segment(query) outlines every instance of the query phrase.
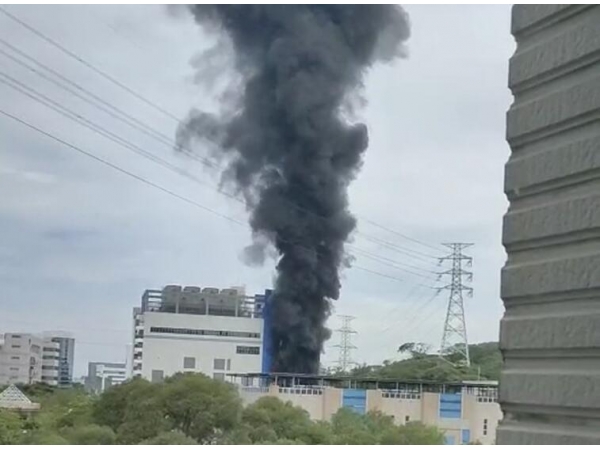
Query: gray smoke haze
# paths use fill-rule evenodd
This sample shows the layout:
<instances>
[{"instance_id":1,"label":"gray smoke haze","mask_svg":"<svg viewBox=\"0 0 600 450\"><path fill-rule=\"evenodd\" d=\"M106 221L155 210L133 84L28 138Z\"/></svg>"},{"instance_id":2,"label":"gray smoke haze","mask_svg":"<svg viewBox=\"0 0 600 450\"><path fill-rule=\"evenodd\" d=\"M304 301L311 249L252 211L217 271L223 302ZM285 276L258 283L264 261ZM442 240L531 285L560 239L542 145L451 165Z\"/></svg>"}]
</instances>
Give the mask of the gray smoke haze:
<instances>
[{"instance_id":1,"label":"gray smoke haze","mask_svg":"<svg viewBox=\"0 0 600 450\"><path fill-rule=\"evenodd\" d=\"M263 262L266 245L274 245L279 255L273 301L273 340L274 358L272 372L317 373L324 343L331 335L325 324L330 312L330 299L338 299L340 291L339 268L345 264L344 244L355 227L356 221L349 211L347 189L361 167L362 155L368 145L367 127L361 123L351 123L346 119L349 106L356 103L366 70L375 62L388 61L403 55L403 43L409 36L408 17L399 6L385 5L191 5L190 9L197 23L206 29L223 33L229 38L235 54L235 67L241 79L239 102L232 113L216 115L193 111L177 135L179 146L186 147L195 140L212 140L229 159L229 164L223 174L223 182L231 184L245 197L250 213L250 225L255 239L244 255L252 262Z\"/></svg>"}]
</instances>

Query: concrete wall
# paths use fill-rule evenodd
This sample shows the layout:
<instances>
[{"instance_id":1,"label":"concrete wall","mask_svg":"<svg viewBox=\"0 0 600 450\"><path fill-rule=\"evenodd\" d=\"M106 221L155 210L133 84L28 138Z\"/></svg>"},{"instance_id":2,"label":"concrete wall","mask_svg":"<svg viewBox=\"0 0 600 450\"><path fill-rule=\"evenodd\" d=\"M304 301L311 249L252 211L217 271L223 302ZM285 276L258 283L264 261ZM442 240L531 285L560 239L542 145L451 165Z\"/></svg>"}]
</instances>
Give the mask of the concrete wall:
<instances>
[{"instance_id":1,"label":"concrete wall","mask_svg":"<svg viewBox=\"0 0 600 450\"><path fill-rule=\"evenodd\" d=\"M600 226L600 7L593 5L516 5L513 9L512 32L517 42L517 49L510 62L509 84L515 98L507 117L507 139L513 152L506 167L505 190L511 205L504 221L503 241L509 258L502 272L501 293L506 309L501 325L501 347L505 360L500 386L499 400L506 416L497 433L497 444L600 444Z\"/></svg>"}]
</instances>

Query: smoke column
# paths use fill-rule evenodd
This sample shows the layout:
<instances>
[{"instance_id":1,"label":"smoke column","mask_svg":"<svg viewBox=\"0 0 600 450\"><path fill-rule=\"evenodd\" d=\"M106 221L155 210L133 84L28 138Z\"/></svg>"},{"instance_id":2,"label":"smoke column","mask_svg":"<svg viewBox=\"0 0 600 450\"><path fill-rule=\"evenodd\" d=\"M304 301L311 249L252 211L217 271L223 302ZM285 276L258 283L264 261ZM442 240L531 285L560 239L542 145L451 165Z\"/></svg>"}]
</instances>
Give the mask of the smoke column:
<instances>
[{"instance_id":1,"label":"smoke column","mask_svg":"<svg viewBox=\"0 0 600 450\"><path fill-rule=\"evenodd\" d=\"M376 61L387 61L402 55L402 45L409 35L408 17L399 6L386 5L191 5L190 9L197 23L209 30L219 30L229 38L235 53L235 66L242 79L239 105L232 114L214 115L193 111L177 134L178 144L184 146L195 140L211 139L230 159L222 181L231 184L245 197L249 210L254 242L244 253L250 262L262 263L268 245L274 245L279 255L273 298L273 372L317 373L324 343L331 335L325 324L330 312L330 299L338 299L340 290L339 269L346 264L344 244L357 223L348 210L347 188L358 172L368 141L366 125L359 123L352 124L343 117L350 101L358 96L366 70Z\"/></svg>"}]
</instances>

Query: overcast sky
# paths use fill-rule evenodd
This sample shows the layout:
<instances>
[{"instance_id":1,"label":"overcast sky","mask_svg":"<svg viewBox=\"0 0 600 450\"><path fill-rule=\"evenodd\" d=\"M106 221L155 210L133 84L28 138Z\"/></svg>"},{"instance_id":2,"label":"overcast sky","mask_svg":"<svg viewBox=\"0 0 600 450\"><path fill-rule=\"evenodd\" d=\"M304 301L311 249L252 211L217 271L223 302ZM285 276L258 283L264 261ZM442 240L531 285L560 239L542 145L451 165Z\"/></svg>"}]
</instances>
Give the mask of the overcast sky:
<instances>
[{"instance_id":1,"label":"overcast sky","mask_svg":"<svg viewBox=\"0 0 600 450\"><path fill-rule=\"evenodd\" d=\"M439 348L448 294L417 285L443 285L427 272L440 270L435 259L420 254L443 256L439 242L473 242L474 297L465 299L470 342L497 340L502 309L498 283L505 256L501 243L502 216L508 206L503 193L503 167L509 152L504 139L504 117L512 98L506 86L508 60L515 46L509 32L510 6L496 6L406 6L412 25L408 59L375 68L367 75L364 96L368 103L359 114L369 127L370 143L361 173L351 188L351 209L359 218L359 231L351 245L396 262L415 266L422 277L357 254L356 265L389 277L354 268L344 271L342 294L334 313L355 316L354 360L372 363L395 358L399 343L421 340ZM138 305L144 289L174 284L222 287L244 284L249 293L261 292L272 284L274 261L269 261L263 268L245 267L240 260L241 249L250 242L248 228L177 199L126 176L0 115L0 331L68 330L76 337L76 376L84 374L89 360L124 361L131 334L131 308ZM176 117L184 118L191 107L205 108L215 104L213 88L194 84L193 57L212 43L188 16L174 17L158 6L11 6L7 10ZM125 125L0 54L0 108L91 153L224 215L245 222L244 207L216 191L219 176L194 160L173 153L171 147ZM162 114L0 14L0 38L172 139L178 122ZM198 177L202 184L173 173L75 123L5 85L6 75L32 88L134 144ZM326 364L337 359L336 349L330 347L323 358ZM418 252L418 259L398 252L398 246ZM394 244L394 249L373 242L372 237ZM397 233L382 230L364 219L383 225ZM330 325L336 329L340 321L333 315ZM17 55L0 43L0 51ZM396 233L427 243L423 246ZM339 340L335 333L327 348Z\"/></svg>"}]
</instances>

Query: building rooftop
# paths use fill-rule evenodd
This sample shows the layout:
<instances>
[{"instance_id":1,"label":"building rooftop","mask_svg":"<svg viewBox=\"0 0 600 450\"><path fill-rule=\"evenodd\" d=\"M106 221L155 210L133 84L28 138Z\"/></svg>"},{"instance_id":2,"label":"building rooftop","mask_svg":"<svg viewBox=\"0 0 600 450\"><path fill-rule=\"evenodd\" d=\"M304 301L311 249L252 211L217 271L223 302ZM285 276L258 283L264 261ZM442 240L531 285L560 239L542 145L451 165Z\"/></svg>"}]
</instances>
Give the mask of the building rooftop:
<instances>
[{"instance_id":1,"label":"building rooftop","mask_svg":"<svg viewBox=\"0 0 600 450\"><path fill-rule=\"evenodd\" d=\"M247 296L244 289L240 287L221 289L209 287L169 285L160 290L146 290L142 297L141 312L162 312L180 314L205 315L240 317L262 317L262 308L264 304L264 295Z\"/></svg>"},{"instance_id":2,"label":"building rooftop","mask_svg":"<svg viewBox=\"0 0 600 450\"><path fill-rule=\"evenodd\" d=\"M232 373L227 376L234 380L241 379L260 379L265 384L276 384L282 387L286 387L306 385L315 386L327 386L345 388L411 390L441 392L456 391L464 389L488 389L497 390L498 381L489 380L444 382L429 380L411 380L392 378L370 377L358 377L342 375L319 375L284 373Z\"/></svg>"}]
</instances>

